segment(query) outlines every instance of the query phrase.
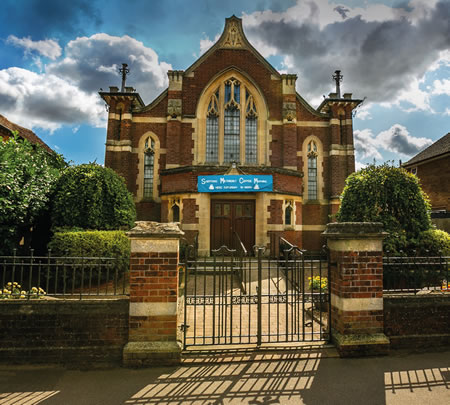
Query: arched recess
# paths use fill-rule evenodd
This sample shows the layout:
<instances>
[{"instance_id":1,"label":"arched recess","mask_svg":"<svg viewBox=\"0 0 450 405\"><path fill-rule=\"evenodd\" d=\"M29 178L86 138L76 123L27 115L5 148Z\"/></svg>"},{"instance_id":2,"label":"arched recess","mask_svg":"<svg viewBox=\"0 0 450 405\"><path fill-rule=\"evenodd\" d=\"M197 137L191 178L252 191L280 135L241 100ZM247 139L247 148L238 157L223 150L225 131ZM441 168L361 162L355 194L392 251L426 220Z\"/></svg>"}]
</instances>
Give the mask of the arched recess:
<instances>
[{"instance_id":1,"label":"arched recess","mask_svg":"<svg viewBox=\"0 0 450 405\"><path fill-rule=\"evenodd\" d=\"M228 164L227 160L224 156L224 143L226 98L225 89L225 84L233 80L239 83L240 87L240 103L239 108L241 112L240 117L240 147L239 159L235 159L241 164L245 164L256 165L267 164L268 156L267 144L268 146L267 123L268 113L267 104L261 92L258 87L248 76L236 69L232 68L216 75L205 87L199 99L196 112L197 122L197 133L195 141L195 163L200 164L208 164L212 163L219 164ZM206 157L206 149L207 117L211 112L212 108L217 110L218 141L217 144L217 162L209 161ZM248 141L246 145L246 134L252 130L246 118L257 115L256 132L256 141L257 145L256 150L257 156L255 160L249 162L249 155L246 156L246 148L248 148ZM214 105L215 101L217 104L216 108Z\"/></svg>"},{"instance_id":2,"label":"arched recess","mask_svg":"<svg viewBox=\"0 0 450 405\"><path fill-rule=\"evenodd\" d=\"M302 148L303 169L304 177L303 176L304 186L303 200L306 201L324 200L323 191L323 145L319 138L313 135L310 135L303 141ZM313 180L309 174L314 170L310 170L312 157L315 157L316 179L316 195L311 195L310 185Z\"/></svg>"},{"instance_id":3,"label":"arched recess","mask_svg":"<svg viewBox=\"0 0 450 405\"><path fill-rule=\"evenodd\" d=\"M137 201L149 200L160 201L158 189L159 181L159 169L160 147L160 142L158 136L150 131L142 135L138 144L138 165L137 188L137 195L136 197ZM153 170L151 195L144 195L145 169L146 163L145 154L152 153L153 155ZM151 148L151 151L147 150Z\"/></svg>"}]
</instances>

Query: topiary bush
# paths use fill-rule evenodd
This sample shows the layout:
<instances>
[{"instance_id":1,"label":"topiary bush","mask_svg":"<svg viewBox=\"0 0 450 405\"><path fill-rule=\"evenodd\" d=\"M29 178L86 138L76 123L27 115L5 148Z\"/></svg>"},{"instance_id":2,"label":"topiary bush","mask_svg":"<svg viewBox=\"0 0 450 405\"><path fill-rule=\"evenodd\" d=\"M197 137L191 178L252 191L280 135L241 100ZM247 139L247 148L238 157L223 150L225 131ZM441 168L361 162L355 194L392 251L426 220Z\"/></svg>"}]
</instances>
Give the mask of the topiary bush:
<instances>
[{"instance_id":1,"label":"topiary bush","mask_svg":"<svg viewBox=\"0 0 450 405\"><path fill-rule=\"evenodd\" d=\"M338 222L383 222L384 230L390 234L384 241L384 249L393 252L397 252L414 248L422 233L431 229L430 208L428 198L421 188L417 177L402 168L395 167L388 164L384 164L380 166L371 165L349 176L341 197L341 205L337 217Z\"/></svg>"},{"instance_id":2,"label":"topiary bush","mask_svg":"<svg viewBox=\"0 0 450 405\"><path fill-rule=\"evenodd\" d=\"M123 178L111 169L93 163L70 167L63 173L56 184L53 199L51 217L53 227L74 227L97 230L128 229L133 226L136 216L136 211L132 195L128 192Z\"/></svg>"}]
</instances>

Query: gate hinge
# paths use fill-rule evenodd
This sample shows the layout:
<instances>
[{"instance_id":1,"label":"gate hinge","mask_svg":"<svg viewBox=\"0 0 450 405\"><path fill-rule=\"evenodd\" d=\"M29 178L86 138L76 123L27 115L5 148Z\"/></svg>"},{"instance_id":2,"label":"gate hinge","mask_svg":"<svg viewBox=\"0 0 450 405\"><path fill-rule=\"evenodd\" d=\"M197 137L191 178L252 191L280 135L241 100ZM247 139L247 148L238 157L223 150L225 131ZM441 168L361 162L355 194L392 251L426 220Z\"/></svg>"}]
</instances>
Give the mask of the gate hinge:
<instances>
[{"instance_id":1,"label":"gate hinge","mask_svg":"<svg viewBox=\"0 0 450 405\"><path fill-rule=\"evenodd\" d=\"M181 324L179 327L182 332L186 332L186 330L191 326L189 325Z\"/></svg>"}]
</instances>

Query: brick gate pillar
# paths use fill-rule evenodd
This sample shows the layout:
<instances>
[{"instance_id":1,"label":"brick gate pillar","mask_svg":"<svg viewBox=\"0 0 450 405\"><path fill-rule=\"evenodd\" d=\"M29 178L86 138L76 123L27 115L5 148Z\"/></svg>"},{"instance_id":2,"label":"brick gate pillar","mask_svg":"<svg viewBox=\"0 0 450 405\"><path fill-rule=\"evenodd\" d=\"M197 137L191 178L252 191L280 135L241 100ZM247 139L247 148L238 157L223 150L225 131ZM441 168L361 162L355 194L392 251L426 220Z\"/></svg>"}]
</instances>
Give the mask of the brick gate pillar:
<instances>
[{"instance_id":1,"label":"brick gate pillar","mask_svg":"<svg viewBox=\"0 0 450 405\"><path fill-rule=\"evenodd\" d=\"M383 334L383 282L382 241L385 236L381 223L329 223L323 235L327 237L327 243L330 253L330 280L329 284L331 296L331 331L332 339L342 357L386 354L389 348L389 339Z\"/></svg>"},{"instance_id":2,"label":"brick gate pillar","mask_svg":"<svg viewBox=\"0 0 450 405\"><path fill-rule=\"evenodd\" d=\"M178 271L179 239L183 233L175 223L161 223L145 221L138 221L133 229L127 233L131 241L130 278L129 339L123 351L123 360L124 366L133 367L142 367L154 365L171 365L180 363L181 348L176 340L177 332Z\"/></svg>"}]
</instances>

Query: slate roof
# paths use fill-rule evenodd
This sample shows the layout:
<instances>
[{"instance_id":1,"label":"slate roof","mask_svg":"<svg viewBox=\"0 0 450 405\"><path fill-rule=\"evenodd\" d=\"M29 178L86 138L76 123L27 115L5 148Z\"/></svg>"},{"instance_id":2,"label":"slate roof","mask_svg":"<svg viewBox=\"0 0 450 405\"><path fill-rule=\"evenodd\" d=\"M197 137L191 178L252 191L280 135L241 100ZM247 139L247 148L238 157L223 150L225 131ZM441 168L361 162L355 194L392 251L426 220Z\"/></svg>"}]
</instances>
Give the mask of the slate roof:
<instances>
[{"instance_id":1,"label":"slate roof","mask_svg":"<svg viewBox=\"0 0 450 405\"><path fill-rule=\"evenodd\" d=\"M7 118L0 114L0 125L8 130L12 133L12 131L17 131L19 136L24 139L28 140L31 144L38 144L42 146L46 150L50 153L54 153L54 151L43 141L32 131L26 128L20 126L14 123L10 122Z\"/></svg>"},{"instance_id":2,"label":"slate roof","mask_svg":"<svg viewBox=\"0 0 450 405\"><path fill-rule=\"evenodd\" d=\"M423 162L423 161L431 159L450 152L450 133L448 133L424 150L402 165L406 167Z\"/></svg>"}]
</instances>

